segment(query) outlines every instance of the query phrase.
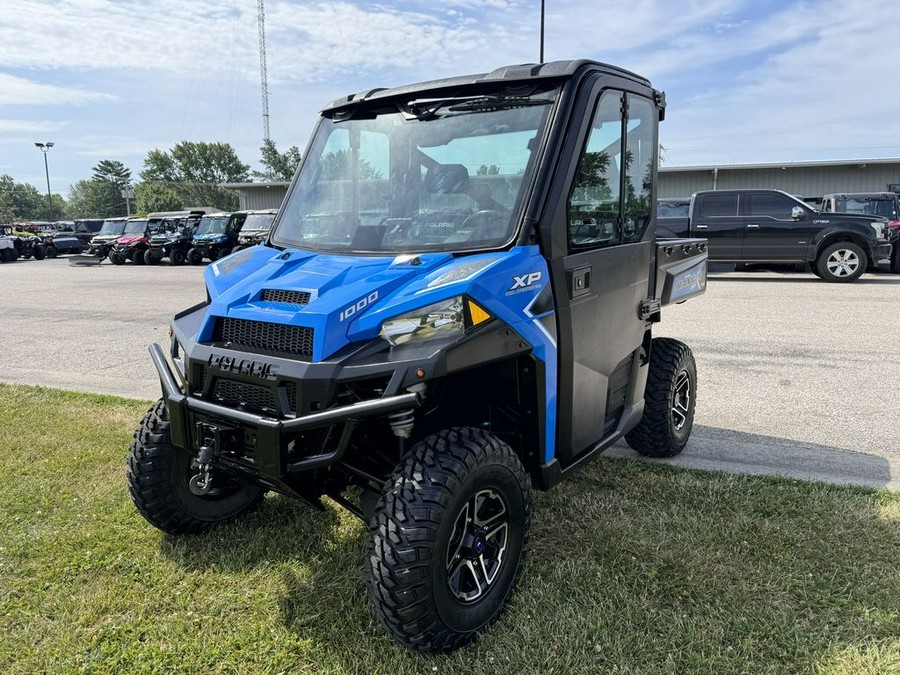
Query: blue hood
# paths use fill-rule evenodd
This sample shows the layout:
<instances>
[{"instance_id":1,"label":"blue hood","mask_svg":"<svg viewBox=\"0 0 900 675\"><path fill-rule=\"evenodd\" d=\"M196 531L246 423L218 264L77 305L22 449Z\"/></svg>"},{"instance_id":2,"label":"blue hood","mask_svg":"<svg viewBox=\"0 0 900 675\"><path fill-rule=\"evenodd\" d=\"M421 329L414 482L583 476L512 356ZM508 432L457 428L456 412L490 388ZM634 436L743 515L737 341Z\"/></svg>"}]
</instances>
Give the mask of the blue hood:
<instances>
[{"instance_id":1,"label":"blue hood","mask_svg":"<svg viewBox=\"0 0 900 675\"><path fill-rule=\"evenodd\" d=\"M226 234L222 233L205 233L203 234L198 234L194 235L193 240L196 242L213 242L220 241L224 240L228 238Z\"/></svg>"},{"instance_id":2,"label":"blue hood","mask_svg":"<svg viewBox=\"0 0 900 675\"><path fill-rule=\"evenodd\" d=\"M348 255L326 255L297 250L280 251L262 245L237 252L209 266L205 273L211 302L199 339L203 341L211 340L217 317L224 317L313 328L313 361L327 358L348 344L377 337L383 320L465 293L478 275L515 252L480 254L456 258L446 253L383 257ZM302 292L301 304L262 299L264 291Z\"/></svg>"}]
</instances>

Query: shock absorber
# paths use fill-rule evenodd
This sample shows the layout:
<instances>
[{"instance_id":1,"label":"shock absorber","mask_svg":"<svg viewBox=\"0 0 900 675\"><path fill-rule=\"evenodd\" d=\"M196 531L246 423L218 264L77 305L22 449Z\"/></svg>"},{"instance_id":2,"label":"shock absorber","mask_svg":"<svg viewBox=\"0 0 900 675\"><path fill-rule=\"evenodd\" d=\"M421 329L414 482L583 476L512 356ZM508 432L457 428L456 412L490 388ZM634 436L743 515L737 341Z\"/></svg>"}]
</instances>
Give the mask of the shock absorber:
<instances>
[{"instance_id":1,"label":"shock absorber","mask_svg":"<svg viewBox=\"0 0 900 675\"><path fill-rule=\"evenodd\" d=\"M412 408L388 414L387 417L392 431L397 437L404 438L409 438L413 429L414 421L414 410Z\"/></svg>"}]
</instances>

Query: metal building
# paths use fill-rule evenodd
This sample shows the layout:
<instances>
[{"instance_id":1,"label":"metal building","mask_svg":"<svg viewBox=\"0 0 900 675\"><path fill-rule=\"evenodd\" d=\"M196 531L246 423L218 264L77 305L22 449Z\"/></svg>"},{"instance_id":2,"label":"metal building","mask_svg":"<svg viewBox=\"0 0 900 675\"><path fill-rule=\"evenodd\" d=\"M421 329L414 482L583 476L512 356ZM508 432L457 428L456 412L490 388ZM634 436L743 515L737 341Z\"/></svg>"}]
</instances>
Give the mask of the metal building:
<instances>
[{"instance_id":1,"label":"metal building","mask_svg":"<svg viewBox=\"0 0 900 675\"><path fill-rule=\"evenodd\" d=\"M265 182L255 183L250 182L246 183L232 183L222 184L221 187L237 192L239 199L239 210L250 210L273 209L279 208L286 194L289 182Z\"/></svg>"},{"instance_id":2,"label":"metal building","mask_svg":"<svg viewBox=\"0 0 900 675\"><path fill-rule=\"evenodd\" d=\"M837 160L759 164L739 164L681 167L659 167L659 197L688 197L698 190L753 188L770 188L779 189L809 200L820 199L823 195L836 192L900 191L900 159L886 159Z\"/></svg>"},{"instance_id":3,"label":"metal building","mask_svg":"<svg viewBox=\"0 0 900 675\"><path fill-rule=\"evenodd\" d=\"M698 190L749 188L770 188L779 189L812 201L834 192L900 191L900 158L881 159L837 160L757 164L735 164L681 167L659 167L659 197L688 197ZM232 183L221 186L238 192L241 210L279 208L289 186L289 182L255 183Z\"/></svg>"}]
</instances>

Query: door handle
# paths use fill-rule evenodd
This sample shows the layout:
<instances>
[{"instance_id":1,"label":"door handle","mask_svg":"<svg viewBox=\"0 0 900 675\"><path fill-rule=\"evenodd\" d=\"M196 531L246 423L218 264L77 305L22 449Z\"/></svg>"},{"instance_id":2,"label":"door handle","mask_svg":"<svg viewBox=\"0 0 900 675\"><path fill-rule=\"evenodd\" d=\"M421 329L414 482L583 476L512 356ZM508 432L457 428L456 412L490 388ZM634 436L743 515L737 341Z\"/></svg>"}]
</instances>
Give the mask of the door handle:
<instances>
[{"instance_id":1,"label":"door handle","mask_svg":"<svg viewBox=\"0 0 900 675\"><path fill-rule=\"evenodd\" d=\"M747 227L750 228L758 228L760 227L759 224L747 224Z\"/></svg>"},{"instance_id":2,"label":"door handle","mask_svg":"<svg viewBox=\"0 0 900 675\"><path fill-rule=\"evenodd\" d=\"M708 225L703 224L699 224L695 226L695 229L708 229Z\"/></svg>"}]
</instances>

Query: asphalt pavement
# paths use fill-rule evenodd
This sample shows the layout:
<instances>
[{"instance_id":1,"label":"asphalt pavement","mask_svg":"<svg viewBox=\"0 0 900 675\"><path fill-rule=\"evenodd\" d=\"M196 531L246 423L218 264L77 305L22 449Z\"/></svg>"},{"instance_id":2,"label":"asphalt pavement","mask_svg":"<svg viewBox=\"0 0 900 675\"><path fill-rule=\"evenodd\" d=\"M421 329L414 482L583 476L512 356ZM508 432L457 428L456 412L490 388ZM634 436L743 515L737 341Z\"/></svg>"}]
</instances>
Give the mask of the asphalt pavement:
<instances>
[{"instance_id":1,"label":"asphalt pavement","mask_svg":"<svg viewBox=\"0 0 900 675\"><path fill-rule=\"evenodd\" d=\"M868 274L852 284L827 284L810 274L742 273L711 273L706 294L682 305L666 308L655 334L676 337L691 346L698 365L698 400L694 431L686 451L668 463L693 468L771 474L900 490L900 427L896 410L900 379L900 358L893 342L900 332L900 275ZM65 259L0 263L0 380L148 399L157 399L159 386L146 349L150 341L165 343L171 315L203 300L202 267L126 266L71 267ZM615 456L636 456L623 443L610 451Z\"/></svg>"}]
</instances>

